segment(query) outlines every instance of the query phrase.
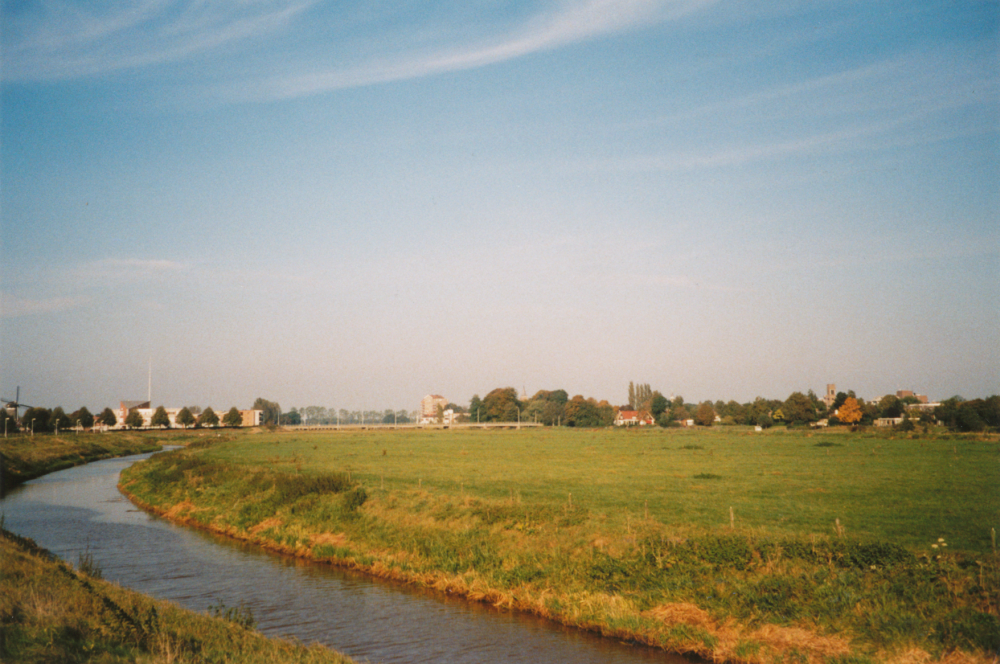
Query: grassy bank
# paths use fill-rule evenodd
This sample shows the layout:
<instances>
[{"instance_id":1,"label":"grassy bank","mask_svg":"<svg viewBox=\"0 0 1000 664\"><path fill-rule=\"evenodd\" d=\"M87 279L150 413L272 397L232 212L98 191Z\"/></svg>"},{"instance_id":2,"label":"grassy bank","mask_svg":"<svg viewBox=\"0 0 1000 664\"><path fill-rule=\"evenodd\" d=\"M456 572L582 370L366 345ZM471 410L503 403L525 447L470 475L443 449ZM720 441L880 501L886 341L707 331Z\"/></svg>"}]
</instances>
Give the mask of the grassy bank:
<instances>
[{"instance_id":1,"label":"grassy bank","mask_svg":"<svg viewBox=\"0 0 1000 664\"><path fill-rule=\"evenodd\" d=\"M723 662L989 661L1000 646L1000 563L991 538L1000 510L996 481L1000 447L996 438L862 433L717 430L582 431L551 429L524 431L492 431L263 433L201 444L139 464L123 474L123 487L138 503L178 521L221 532L274 549L540 614L567 623Z\"/></svg>"},{"instance_id":2,"label":"grassy bank","mask_svg":"<svg viewBox=\"0 0 1000 664\"><path fill-rule=\"evenodd\" d=\"M179 432L159 434L128 432L117 432L101 434L85 432L79 434L72 432L67 434L12 435L7 438L0 439L0 495L14 486L49 473L100 459L116 457L153 451L160 449L164 441L173 442L184 438Z\"/></svg>"},{"instance_id":3,"label":"grassy bank","mask_svg":"<svg viewBox=\"0 0 1000 664\"><path fill-rule=\"evenodd\" d=\"M318 646L310 647L267 638L252 629L252 617L241 609L218 611L224 617L216 618L189 612L167 602L158 601L101 580L97 568L85 565L91 575L77 572L32 542L0 529L0 557L3 561L3 573L0 577L0 662L147 662L151 663L240 662L260 663L345 664L352 660Z\"/></svg>"}]
</instances>

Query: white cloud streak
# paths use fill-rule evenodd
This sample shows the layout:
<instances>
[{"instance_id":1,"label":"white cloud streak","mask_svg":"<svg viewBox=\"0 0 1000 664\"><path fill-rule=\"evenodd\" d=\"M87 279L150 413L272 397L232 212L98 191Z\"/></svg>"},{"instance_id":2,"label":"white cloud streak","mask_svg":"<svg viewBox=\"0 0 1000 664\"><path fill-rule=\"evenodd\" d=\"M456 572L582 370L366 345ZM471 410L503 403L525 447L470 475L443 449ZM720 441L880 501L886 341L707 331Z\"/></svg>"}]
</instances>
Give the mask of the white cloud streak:
<instances>
[{"instance_id":1,"label":"white cloud streak","mask_svg":"<svg viewBox=\"0 0 1000 664\"><path fill-rule=\"evenodd\" d=\"M681 17L713 4L718 0L591 0L587 2L561 2L553 9L538 13L518 28L489 42L440 48L431 52L410 55L401 59L369 63L351 68L341 68L336 65L305 74L282 75L251 83L245 83L231 92L232 97L244 100L260 100L308 96L335 90L424 77L437 74L483 67L597 37Z\"/></svg>"},{"instance_id":2,"label":"white cloud streak","mask_svg":"<svg viewBox=\"0 0 1000 664\"><path fill-rule=\"evenodd\" d=\"M218 2L162 0L135 0L124 3L95 3L82 7L67 1L54 1L12 12L5 22L3 80L10 82L76 78L183 60L230 42L256 38L276 31L314 4L317 0L266 0L258 2Z\"/></svg>"},{"instance_id":3,"label":"white cloud streak","mask_svg":"<svg viewBox=\"0 0 1000 664\"><path fill-rule=\"evenodd\" d=\"M54 313L77 308L85 305L89 302L88 298L82 297L23 298L7 292L0 292L0 318L14 318L32 315Z\"/></svg>"}]
</instances>

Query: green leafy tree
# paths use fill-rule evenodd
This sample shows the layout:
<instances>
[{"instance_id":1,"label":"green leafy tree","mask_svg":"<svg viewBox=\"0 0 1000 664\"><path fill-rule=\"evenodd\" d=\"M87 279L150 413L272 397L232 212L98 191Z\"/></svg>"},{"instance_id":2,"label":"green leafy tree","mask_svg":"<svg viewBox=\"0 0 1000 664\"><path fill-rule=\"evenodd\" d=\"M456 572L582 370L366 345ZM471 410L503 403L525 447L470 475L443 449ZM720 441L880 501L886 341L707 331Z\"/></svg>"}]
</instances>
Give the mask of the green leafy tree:
<instances>
[{"instance_id":1,"label":"green leafy tree","mask_svg":"<svg viewBox=\"0 0 1000 664\"><path fill-rule=\"evenodd\" d=\"M281 423L285 425L300 425L302 421L301 414L294 407L292 410L281 415Z\"/></svg>"},{"instance_id":2,"label":"green leafy tree","mask_svg":"<svg viewBox=\"0 0 1000 664\"><path fill-rule=\"evenodd\" d=\"M21 419L22 425L25 431L32 432L47 432L52 430L51 421L53 412L48 409L40 407L28 408L24 413Z\"/></svg>"},{"instance_id":3,"label":"green leafy tree","mask_svg":"<svg viewBox=\"0 0 1000 664\"><path fill-rule=\"evenodd\" d=\"M74 423L85 429L89 429L94 426L95 418L93 414L85 407L82 407L70 416Z\"/></svg>"},{"instance_id":4,"label":"green leafy tree","mask_svg":"<svg viewBox=\"0 0 1000 664\"><path fill-rule=\"evenodd\" d=\"M810 397L797 391L790 394L782 406L782 412L785 420L794 424L804 424L813 422L818 419L815 403Z\"/></svg>"},{"instance_id":5,"label":"green leafy tree","mask_svg":"<svg viewBox=\"0 0 1000 664\"><path fill-rule=\"evenodd\" d=\"M68 429L74 424L61 406L57 406L52 411L49 426L61 431Z\"/></svg>"},{"instance_id":6,"label":"green leafy tree","mask_svg":"<svg viewBox=\"0 0 1000 664\"><path fill-rule=\"evenodd\" d=\"M905 409L905 404L899 398L894 395L886 395L879 401L878 406L879 416L885 418L897 418L902 416Z\"/></svg>"},{"instance_id":7,"label":"green leafy tree","mask_svg":"<svg viewBox=\"0 0 1000 664\"><path fill-rule=\"evenodd\" d=\"M171 425L169 417L164 407L161 404L155 411L151 418L150 425L153 427L157 427L170 428Z\"/></svg>"},{"instance_id":8,"label":"green leafy tree","mask_svg":"<svg viewBox=\"0 0 1000 664\"><path fill-rule=\"evenodd\" d=\"M4 431L8 433L17 433L19 430L16 418L5 407L0 410L0 420L1 418L0 427L3 427Z\"/></svg>"},{"instance_id":9,"label":"green leafy tree","mask_svg":"<svg viewBox=\"0 0 1000 664\"><path fill-rule=\"evenodd\" d=\"M219 423L219 418L211 407L207 407L200 415L198 419L198 423L200 426L211 427L216 427Z\"/></svg>"},{"instance_id":10,"label":"green leafy tree","mask_svg":"<svg viewBox=\"0 0 1000 664\"><path fill-rule=\"evenodd\" d=\"M669 405L668 399L658 391L654 391L650 400L650 412L655 418L659 419L667 409Z\"/></svg>"},{"instance_id":11,"label":"green leafy tree","mask_svg":"<svg viewBox=\"0 0 1000 664\"><path fill-rule=\"evenodd\" d=\"M196 423L196 418L188 407L183 407L178 413L176 417L176 422L184 428L186 428Z\"/></svg>"},{"instance_id":12,"label":"green leafy tree","mask_svg":"<svg viewBox=\"0 0 1000 664\"><path fill-rule=\"evenodd\" d=\"M273 402L259 397L253 403L252 409L262 411L262 424L278 424L281 416L281 407L277 402Z\"/></svg>"},{"instance_id":13,"label":"green leafy tree","mask_svg":"<svg viewBox=\"0 0 1000 664\"><path fill-rule=\"evenodd\" d=\"M482 401L476 393L470 401L469 411L470 421L474 422L481 421L482 415Z\"/></svg>"},{"instance_id":14,"label":"green leafy tree","mask_svg":"<svg viewBox=\"0 0 1000 664\"><path fill-rule=\"evenodd\" d=\"M229 427L242 427L242 415L238 409L234 406L225 414L222 420L223 425Z\"/></svg>"},{"instance_id":15,"label":"green leafy tree","mask_svg":"<svg viewBox=\"0 0 1000 664\"><path fill-rule=\"evenodd\" d=\"M110 407L106 407L97 418L98 423L110 427L117 425L117 417L114 412Z\"/></svg>"},{"instance_id":16,"label":"green leafy tree","mask_svg":"<svg viewBox=\"0 0 1000 664\"><path fill-rule=\"evenodd\" d=\"M699 405L694 418L697 424L704 426L712 426L714 423L716 413L712 404L710 401L706 401Z\"/></svg>"},{"instance_id":17,"label":"green leafy tree","mask_svg":"<svg viewBox=\"0 0 1000 664\"><path fill-rule=\"evenodd\" d=\"M482 400L482 421L493 422L512 422L518 420L518 410L520 405L515 388L497 388L493 390Z\"/></svg>"},{"instance_id":18,"label":"green leafy tree","mask_svg":"<svg viewBox=\"0 0 1000 664\"><path fill-rule=\"evenodd\" d=\"M128 427L132 429L140 428L144 426L144 420L142 415L137 408L134 408L127 413L124 424Z\"/></svg>"}]
</instances>

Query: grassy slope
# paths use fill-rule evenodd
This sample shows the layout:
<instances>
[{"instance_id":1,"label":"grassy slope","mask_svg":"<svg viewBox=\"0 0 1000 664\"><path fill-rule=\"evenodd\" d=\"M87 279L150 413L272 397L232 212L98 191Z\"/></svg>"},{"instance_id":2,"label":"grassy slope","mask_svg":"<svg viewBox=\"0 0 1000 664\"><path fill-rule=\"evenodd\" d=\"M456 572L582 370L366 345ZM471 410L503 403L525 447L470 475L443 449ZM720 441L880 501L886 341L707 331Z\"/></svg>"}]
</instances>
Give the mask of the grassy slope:
<instances>
[{"instance_id":1,"label":"grassy slope","mask_svg":"<svg viewBox=\"0 0 1000 664\"><path fill-rule=\"evenodd\" d=\"M62 435L42 434L34 435L14 435L0 440L0 493L28 480L59 470L101 459L153 451L161 448L163 439L173 443L173 437L168 438L154 434L141 434L129 432L118 432L103 434L87 433L79 434L71 433Z\"/></svg>"},{"instance_id":2,"label":"grassy slope","mask_svg":"<svg viewBox=\"0 0 1000 664\"><path fill-rule=\"evenodd\" d=\"M30 542L3 530L0 534L0 557L3 561L3 573L0 577L0 662L116 662L182 663L235 661L253 663L347 664L350 660L319 646L309 647L267 638L234 622L197 614L76 572Z\"/></svg>"},{"instance_id":3,"label":"grassy slope","mask_svg":"<svg viewBox=\"0 0 1000 664\"><path fill-rule=\"evenodd\" d=\"M908 438L839 432L662 431L580 431L549 429L514 432L485 431L282 433L247 436L133 467L123 482L142 504L176 518L279 549L541 613L562 621L718 659L763 662L794 658L812 660L945 658L956 649L981 656L997 645L1000 565L989 536L1000 510L996 481L1000 450L996 438ZM363 486L369 500L356 509L358 491L315 478L334 479L349 472L350 483ZM834 534L838 518L845 534Z\"/></svg>"}]
</instances>

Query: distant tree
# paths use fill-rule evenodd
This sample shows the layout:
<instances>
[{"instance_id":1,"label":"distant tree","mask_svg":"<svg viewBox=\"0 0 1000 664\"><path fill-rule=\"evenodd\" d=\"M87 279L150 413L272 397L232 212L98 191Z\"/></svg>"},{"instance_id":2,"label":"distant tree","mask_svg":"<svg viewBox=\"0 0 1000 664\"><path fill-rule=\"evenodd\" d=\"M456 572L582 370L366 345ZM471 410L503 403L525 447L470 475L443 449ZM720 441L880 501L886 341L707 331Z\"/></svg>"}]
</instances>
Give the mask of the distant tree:
<instances>
[{"instance_id":1,"label":"distant tree","mask_svg":"<svg viewBox=\"0 0 1000 664\"><path fill-rule=\"evenodd\" d=\"M259 397L253 403L252 409L262 411L262 424L278 424L281 416L281 407L277 402L273 402Z\"/></svg>"},{"instance_id":2,"label":"distant tree","mask_svg":"<svg viewBox=\"0 0 1000 664\"><path fill-rule=\"evenodd\" d=\"M161 404L155 411L150 420L150 426L157 427L170 428L171 425L169 416L164 407Z\"/></svg>"},{"instance_id":3,"label":"distant tree","mask_svg":"<svg viewBox=\"0 0 1000 664\"><path fill-rule=\"evenodd\" d=\"M564 408L566 425L576 427L599 427L608 426L614 422L614 409L606 402L599 403L593 398L586 399L581 395L576 395L566 403Z\"/></svg>"},{"instance_id":4,"label":"distant tree","mask_svg":"<svg viewBox=\"0 0 1000 664\"><path fill-rule=\"evenodd\" d=\"M766 413L763 413L758 415L755 421L756 426L759 426L764 429L770 428L774 425L774 421L770 415Z\"/></svg>"},{"instance_id":5,"label":"distant tree","mask_svg":"<svg viewBox=\"0 0 1000 664\"><path fill-rule=\"evenodd\" d=\"M132 429L140 428L144 426L144 418L137 408L133 408L128 413L125 419L124 424Z\"/></svg>"},{"instance_id":6,"label":"distant tree","mask_svg":"<svg viewBox=\"0 0 1000 664\"><path fill-rule=\"evenodd\" d=\"M229 427L238 427L242 426L242 414L234 405L224 416L222 420L222 425Z\"/></svg>"},{"instance_id":7,"label":"distant tree","mask_svg":"<svg viewBox=\"0 0 1000 664\"><path fill-rule=\"evenodd\" d=\"M51 431L50 422L53 413L48 409L41 407L34 407L26 410L21 418L22 427L29 432L44 432Z\"/></svg>"},{"instance_id":8,"label":"distant tree","mask_svg":"<svg viewBox=\"0 0 1000 664\"><path fill-rule=\"evenodd\" d=\"M697 424L704 426L711 426L714 424L715 416L715 411L711 401L706 401L699 405L694 418Z\"/></svg>"},{"instance_id":9,"label":"distant tree","mask_svg":"<svg viewBox=\"0 0 1000 664\"><path fill-rule=\"evenodd\" d=\"M76 424L85 429L89 429L94 426L95 418L85 406L83 406L71 416L75 426Z\"/></svg>"},{"instance_id":10,"label":"distant tree","mask_svg":"<svg viewBox=\"0 0 1000 664\"><path fill-rule=\"evenodd\" d=\"M117 425L117 418L114 412L110 407L106 407L97 418L98 423L110 427Z\"/></svg>"},{"instance_id":11,"label":"distant tree","mask_svg":"<svg viewBox=\"0 0 1000 664\"><path fill-rule=\"evenodd\" d=\"M847 397L837 413L837 418L842 422L849 424L854 424L858 422L862 419L863 415L862 409L857 400L853 397Z\"/></svg>"},{"instance_id":12,"label":"distant tree","mask_svg":"<svg viewBox=\"0 0 1000 664\"><path fill-rule=\"evenodd\" d=\"M894 395L886 395L878 402L878 409L880 417L887 418L897 418L902 416L905 409L905 404L899 398Z\"/></svg>"},{"instance_id":13,"label":"distant tree","mask_svg":"<svg viewBox=\"0 0 1000 664\"><path fill-rule=\"evenodd\" d=\"M206 407L198 417L198 425L205 427L214 427L219 425L219 418L211 407Z\"/></svg>"},{"instance_id":14,"label":"distant tree","mask_svg":"<svg viewBox=\"0 0 1000 664\"><path fill-rule=\"evenodd\" d=\"M176 417L176 422L184 428L186 428L196 423L196 419L194 415L188 407L183 407L178 413Z\"/></svg>"},{"instance_id":15,"label":"distant tree","mask_svg":"<svg viewBox=\"0 0 1000 664\"><path fill-rule=\"evenodd\" d=\"M70 428L74 424L61 406L57 406L52 410L49 425L57 430L65 430Z\"/></svg>"},{"instance_id":16,"label":"distant tree","mask_svg":"<svg viewBox=\"0 0 1000 664\"><path fill-rule=\"evenodd\" d=\"M676 406L676 405L669 410L673 420L683 423L688 419L692 419L689 411L685 405Z\"/></svg>"},{"instance_id":17,"label":"distant tree","mask_svg":"<svg viewBox=\"0 0 1000 664\"><path fill-rule=\"evenodd\" d=\"M633 382L631 380L628 385L628 405L630 410L635 410L637 406L637 400L635 387Z\"/></svg>"},{"instance_id":18,"label":"distant tree","mask_svg":"<svg viewBox=\"0 0 1000 664\"><path fill-rule=\"evenodd\" d=\"M300 414L294 407L292 410L281 415L280 423L286 425L299 425L303 422Z\"/></svg>"},{"instance_id":19,"label":"distant tree","mask_svg":"<svg viewBox=\"0 0 1000 664\"><path fill-rule=\"evenodd\" d=\"M515 388L497 388L491 391L483 400L481 408L481 420L485 422L510 422L518 420L518 410L520 406Z\"/></svg>"},{"instance_id":20,"label":"distant tree","mask_svg":"<svg viewBox=\"0 0 1000 664\"><path fill-rule=\"evenodd\" d=\"M3 419L0 423L6 433L15 433L19 431L17 420L7 408L2 408L0 411L0 419Z\"/></svg>"},{"instance_id":21,"label":"distant tree","mask_svg":"<svg viewBox=\"0 0 1000 664\"><path fill-rule=\"evenodd\" d=\"M782 406L782 411L786 421L796 424L803 424L813 422L817 420L816 408L813 400L806 395L797 391L790 394Z\"/></svg>"},{"instance_id":22,"label":"distant tree","mask_svg":"<svg viewBox=\"0 0 1000 664\"><path fill-rule=\"evenodd\" d=\"M668 400L658 391L654 391L650 400L650 412L655 418L659 418L667 409L669 404Z\"/></svg>"}]
</instances>

